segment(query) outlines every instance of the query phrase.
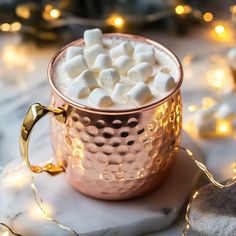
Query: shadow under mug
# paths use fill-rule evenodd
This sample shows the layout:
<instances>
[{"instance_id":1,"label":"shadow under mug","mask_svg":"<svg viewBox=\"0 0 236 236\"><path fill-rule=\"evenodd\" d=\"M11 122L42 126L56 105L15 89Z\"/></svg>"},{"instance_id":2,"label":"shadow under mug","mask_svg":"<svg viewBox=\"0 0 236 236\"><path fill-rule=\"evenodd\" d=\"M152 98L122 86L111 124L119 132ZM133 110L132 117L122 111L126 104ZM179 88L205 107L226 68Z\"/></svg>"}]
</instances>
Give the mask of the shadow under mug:
<instances>
[{"instance_id":1,"label":"shadow under mug","mask_svg":"<svg viewBox=\"0 0 236 236\"><path fill-rule=\"evenodd\" d=\"M66 48L73 45L81 45L85 42L81 39L73 42L65 47L54 56L49 64L48 73L49 82L52 89L50 107L46 107L39 104L33 104L29 109L23 122L20 138L20 146L21 154L23 158L30 170L36 173L46 172L51 175L55 175L64 172L66 177L73 186L81 192L89 196L101 199L114 200L128 199L142 195L154 190L167 178L168 174L171 170L175 155L174 147L180 143L180 139L182 124L182 108L180 87L182 83L183 77L182 67L177 57L169 50L158 43L148 39L138 36L114 33L115 34L104 34L104 38L119 38L132 41L144 42L152 45L160 50L170 57L178 69L178 83L175 89L167 96L161 100L137 108L118 110L91 108L77 103L62 94L55 86L54 80L56 63L65 52ZM49 163L43 166L39 166L31 165L28 155L29 138L34 125L43 117L48 114L52 115L50 127L52 144L55 159L57 164Z\"/></svg>"}]
</instances>

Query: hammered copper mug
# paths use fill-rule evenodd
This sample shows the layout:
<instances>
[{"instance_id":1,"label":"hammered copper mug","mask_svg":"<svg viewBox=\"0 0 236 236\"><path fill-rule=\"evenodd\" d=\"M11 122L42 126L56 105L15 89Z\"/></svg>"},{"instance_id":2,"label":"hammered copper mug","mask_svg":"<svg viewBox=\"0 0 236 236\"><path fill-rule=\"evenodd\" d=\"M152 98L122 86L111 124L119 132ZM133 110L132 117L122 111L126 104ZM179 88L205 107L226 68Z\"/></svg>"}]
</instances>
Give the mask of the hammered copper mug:
<instances>
[{"instance_id":1,"label":"hammered copper mug","mask_svg":"<svg viewBox=\"0 0 236 236\"><path fill-rule=\"evenodd\" d=\"M73 42L65 47L54 56L49 65L48 72L48 78L52 90L51 97L50 107L46 107L39 104L33 104L29 109L22 126L20 140L20 146L21 154L29 168L35 173L48 172L51 176L64 172L66 177L73 186L81 192L89 196L102 199L115 200L127 199L139 196L149 192L157 188L166 178L171 169L175 157L174 147L179 144L182 124L182 109L180 89L183 75L181 64L175 55L165 47L151 40L138 36L122 34L105 34L104 38L123 38L127 40L145 42L152 45L167 54L175 64L179 72L178 84L172 93L161 100L135 108L118 110L91 108L77 103L71 100L60 92L56 87L54 81L55 72L54 68L59 58L64 54L67 47L73 45L80 45L84 43L82 39ZM29 137L33 127L38 121L48 113L52 115L51 122L51 137L55 160L57 164L50 163L44 166L35 166L31 165L28 157L28 151Z\"/></svg>"}]
</instances>

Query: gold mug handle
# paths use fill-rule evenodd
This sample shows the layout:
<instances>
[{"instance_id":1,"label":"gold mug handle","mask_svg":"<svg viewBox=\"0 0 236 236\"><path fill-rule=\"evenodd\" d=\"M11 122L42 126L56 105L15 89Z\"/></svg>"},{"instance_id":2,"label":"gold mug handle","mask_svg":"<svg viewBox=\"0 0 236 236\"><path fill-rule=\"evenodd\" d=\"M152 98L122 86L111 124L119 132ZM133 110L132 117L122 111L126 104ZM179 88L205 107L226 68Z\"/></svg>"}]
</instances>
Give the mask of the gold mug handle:
<instances>
[{"instance_id":1,"label":"gold mug handle","mask_svg":"<svg viewBox=\"0 0 236 236\"><path fill-rule=\"evenodd\" d=\"M49 174L53 176L61 173L65 171L65 170L62 163L52 164L53 163L48 163L44 166L32 165L31 164L29 160L28 151L29 141L32 130L36 123L42 118L46 115L49 114L53 115L57 121L65 123L66 119L66 112L64 109L60 108L56 108L46 107L38 103L35 104L31 105L26 115L21 128L20 139L20 149L21 155L25 162L28 167L32 172L37 173L47 172Z\"/></svg>"}]
</instances>

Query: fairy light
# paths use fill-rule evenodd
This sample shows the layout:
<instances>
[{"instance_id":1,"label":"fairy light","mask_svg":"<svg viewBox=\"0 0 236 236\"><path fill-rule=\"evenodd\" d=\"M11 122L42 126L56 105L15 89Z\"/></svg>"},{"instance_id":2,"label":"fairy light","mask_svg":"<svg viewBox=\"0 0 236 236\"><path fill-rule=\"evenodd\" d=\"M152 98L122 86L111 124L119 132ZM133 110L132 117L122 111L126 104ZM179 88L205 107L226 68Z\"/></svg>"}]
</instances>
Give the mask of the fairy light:
<instances>
[{"instance_id":1,"label":"fairy light","mask_svg":"<svg viewBox=\"0 0 236 236\"><path fill-rule=\"evenodd\" d=\"M224 136L229 136L227 135L231 134L232 130L231 123L229 120L218 120L217 123L216 130L217 134Z\"/></svg>"},{"instance_id":2,"label":"fairy light","mask_svg":"<svg viewBox=\"0 0 236 236\"><path fill-rule=\"evenodd\" d=\"M216 104L216 102L213 98L209 97L203 97L202 100L202 109L204 109L204 110L208 109Z\"/></svg>"},{"instance_id":3,"label":"fairy light","mask_svg":"<svg viewBox=\"0 0 236 236\"><path fill-rule=\"evenodd\" d=\"M224 80L226 72L224 69L218 69L214 70L211 70L207 72L208 84L212 87L216 89L219 89L223 87L224 85Z\"/></svg>"},{"instance_id":4,"label":"fairy light","mask_svg":"<svg viewBox=\"0 0 236 236\"><path fill-rule=\"evenodd\" d=\"M175 8L176 15L177 14L179 15L188 14L192 12L192 7L188 5L177 5Z\"/></svg>"},{"instance_id":5,"label":"fairy light","mask_svg":"<svg viewBox=\"0 0 236 236\"><path fill-rule=\"evenodd\" d=\"M206 12L205 14L204 12L203 19L205 22L211 22L214 18L213 14L210 12Z\"/></svg>"},{"instance_id":6,"label":"fairy light","mask_svg":"<svg viewBox=\"0 0 236 236\"><path fill-rule=\"evenodd\" d=\"M52 9L50 12L50 16L55 19L60 17L61 13L58 9Z\"/></svg>"},{"instance_id":7,"label":"fairy light","mask_svg":"<svg viewBox=\"0 0 236 236\"><path fill-rule=\"evenodd\" d=\"M219 37L222 37L225 33L225 27L222 25L216 25L214 29L216 33Z\"/></svg>"},{"instance_id":8,"label":"fairy light","mask_svg":"<svg viewBox=\"0 0 236 236\"><path fill-rule=\"evenodd\" d=\"M10 31L12 32L16 32L20 30L21 30L22 26L20 22L13 22L11 25Z\"/></svg>"},{"instance_id":9,"label":"fairy light","mask_svg":"<svg viewBox=\"0 0 236 236\"><path fill-rule=\"evenodd\" d=\"M9 236L10 235L8 231L6 231L1 235L4 236Z\"/></svg>"},{"instance_id":10,"label":"fairy light","mask_svg":"<svg viewBox=\"0 0 236 236\"><path fill-rule=\"evenodd\" d=\"M11 27L9 23L4 23L0 25L0 30L4 32L10 31L10 29Z\"/></svg>"},{"instance_id":11,"label":"fairy light","mask_svg":"<svg viewBox=\"0 0 236 236\"><path fill-rule=\"evenodd\" d=\"M52 5L48 4L46 6L45 4L44 10L42 14L42 15L45 20L50 20L48 21L53 20L59 18L61 16L61 12L60 10L53 7Z\"/></svg>"},{"instance_id":12,"label":"fairy light","mask_svg":"<svg viewBox=\"0 0 236 236\"><path fill-rule=\"evenodd\" d=\"M194 105L191 105L188 107L188 111L192 112L196 112L194 111L198 110L198 107Z\"/></svg>"},{"instance_id":13,"label":"fairy light","mask_svg":"<svg viewBox=\"0 0 236 236\"><path fill-rule=\"evenodd\" d=\"M28 6L22 5L20 5L16 7L16 15L24 19L29 19L31 15L30 8Z\"/></svg>"},{"instance_id":14,"label":"fairy light","mask_svg":"<svg viewBox=\"0 0 236 236\"><path fill-rule=\"evenodd\" d=\"M108 24L113 26L117 28L122 28L124 24L125 23L124 18L123 18L120 16L111 16L107 21Z\"/></svg>"}]
</instances>

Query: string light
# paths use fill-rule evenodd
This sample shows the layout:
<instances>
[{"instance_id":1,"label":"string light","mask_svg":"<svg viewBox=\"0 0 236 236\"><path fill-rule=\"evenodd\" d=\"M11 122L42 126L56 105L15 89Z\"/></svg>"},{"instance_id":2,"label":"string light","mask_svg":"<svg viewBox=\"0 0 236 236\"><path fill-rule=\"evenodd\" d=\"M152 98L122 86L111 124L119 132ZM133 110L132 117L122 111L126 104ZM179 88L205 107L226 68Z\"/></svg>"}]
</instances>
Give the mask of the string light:
<instances>
[{"instance_id":1,"label":"string light","mask_svg":"<svg viewBox=\"0 0 236 236\"><path fill-rule=\"evenodd\" d=\"M219 89L223 87L224 85L224 80L226 72L224 69L215 69L207 71L206 77L207 75L208 84L215 89Z\"/></svg>"},{"instance_id":2,"label":"string light","mask_svg":"<svg viewBox=\"0 0 236 236\"><path fill-rule=\"evenodd\" d=\"M218 120L217 123L216 130L217 134L223 136L227 136L231 134L232 130L231 122L228 120Z\"/></svg>"},{"instance_id":3,"label":"string light","mask_svg":"<svg viewBox=\"0 0 236 236\"><path fill-rule=\"evenodd\" d=\"M192 10L191 6L187 5L177 5L175 8L175 10L176 14L180 15L184 14L188 14L192 12Z\"/></svg>"},{"instance_id":4,"label":"string light","mask_svg":"<svg viewBox=\"0 0 236 236\"><path fill-rule=\"evenodd\" d=\"M13 22L12 24L6 23L1 24L0 26L0 30L4 32L16 32L20 30L21 30L22 26L20 22Z\"/></svg>"},{"instance_id":5,"label":"string light","mask_svg":"<svg viewBox=\"0 0 236 236\"><path fill-rule=\"evenodd\" d=\"M24 19L29 19L31 15L30 8L28 6L22 5L20 5L16 7L16 15Z\"/></svg>"},{"instance_id":6,"label":"string light","mask_svg":"<svg viewBox=\"0 0 236 236\"><path fill-rule=\"evenodd\" d=\"M122 28L125 22L123 18L120 16L111 16L107 21L108 24L113 26L117 28Z\"/></svg>"},{"instance_id":7,"label":"string light","mask_svg":"<svg viewBox=\"0 0 236 236\"><path fill-rule=\"evenodd\" d=\"M202 100L202 109L208 109L216 104L216 101L211 97L203 97Z\"/></svg>"},{"instance_id":8,"label":"string light","mask_svg":"<svg viewBox=\"0 0 236 236\"><path fill-rule=\"evenodd\" d=\"M5 32L10 31L11 26L10 25L9 23L4 23L0 25L0 27L1 31Z\"/></svg>"},{"instance_id":9,"label":"string light","mask_svg":"<svg viewBox=\"0 0 236 236\"><path fill-rule=\"evenodd\" d=\"M212 21L214 17L212 13L210 12L206 12L205 14L204 12L203 19L205 22L211 22Z\"/></svg>"},{"instance_id":10,"label":"string light","mask_svg":"<svg viewBox=\"0 0 236 236\"><path fill-rule=\"evenodd\" d=\"M223 36L225 33L225 27L222 25L216 25L214 29L216 33L218 36L223 37Z\"/></svg>"},{"instance_id":11,"label":"string light","mask_svg":"<svg viewBox=\"0 0 236 236\"><path fill-rule=\"evenodd\" d=\"M60 10L53 7L52 5L48 4L44 7L44 10L42 14L42 15L45 20L50 20L48 21L53 20L59 18L61 16L61 12Z\"/></svg>"},{"instance_id":12,"label":"string light","mask_svg":"<svg viewBox=\"0 0 236 236\"><path fill-rule=\"evenodd\" d=\"M188 109L190 112L194 112L200 108L194 105L190 105L188 108Z\"/></svg>"}]
</instances>

